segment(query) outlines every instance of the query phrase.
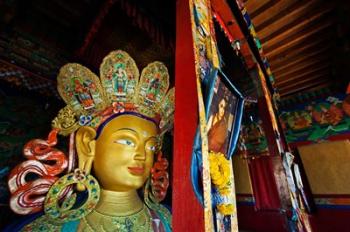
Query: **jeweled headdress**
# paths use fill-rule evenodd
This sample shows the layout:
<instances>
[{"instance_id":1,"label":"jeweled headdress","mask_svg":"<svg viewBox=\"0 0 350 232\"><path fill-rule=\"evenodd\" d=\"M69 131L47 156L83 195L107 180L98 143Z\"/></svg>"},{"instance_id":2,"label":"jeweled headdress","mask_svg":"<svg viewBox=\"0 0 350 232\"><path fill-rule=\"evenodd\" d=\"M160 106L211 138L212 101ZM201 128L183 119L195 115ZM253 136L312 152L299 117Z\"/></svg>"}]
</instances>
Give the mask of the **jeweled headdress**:
<instances>
[{"instance_id":1,"label":"jeweled headdress","mask_svg":"<svg viewBox=\"0 0 350 232\"><path fill-rule=\"evenodd\" d=\"M142 116L152 120L158 124L162 132L172 127L174 108L174 87L168 91L169 85L169 75L166 66L162 63L157 61L150 64L142 70L141 77L139 79L139 71L134 61L129 54L120 50L112 52L104 58L100 68L100 78L87 68L79 64L71 63L66 65L61 68L57 79L59 93L67 105L53 121L52 126L58 129L60 134L67 135L76 130L81 126L90 126L96 128L113 114L134 114Z\"/></svg>"},{"instance_id":2,"label":"jeweled headdress","mask_svg":"<svg viewBox=\"0 0 350 232\"><path fill-rule=\"evenodd\" d=\"M125 51L117 50L105 57L100 67L100 78L87 68L77 63L71 63L61 67L57 80L59 93L67 105L59 111L58 115L52 122L53 129L50 133L47 140L35 139L28 142L24 147L24 154L27 160L17 165L10 173L8 183L11 194L10 205L14 212L21 214L29 214L42 210L46 194L53 184L58 180L58 176L66 171L68 173L73 171L75 162L74 133L80 126L89 126L96 128L108 119L124 114L132 114L155 122L159 127L161 135L172 127L174 110L174 88L169 90L169 75L166 66L162 63L157 61L150 64L142 70L141 76L139 79L139 71L133 59ZM53 147L57 144L57 133L65 136L70 135L69 156ZM70 194L72 188L67 188L62 195L62 197ZM39 178L25 178L32 173ZM56 162L46 162L47 160Z\"/></svg>"}]
</instances>

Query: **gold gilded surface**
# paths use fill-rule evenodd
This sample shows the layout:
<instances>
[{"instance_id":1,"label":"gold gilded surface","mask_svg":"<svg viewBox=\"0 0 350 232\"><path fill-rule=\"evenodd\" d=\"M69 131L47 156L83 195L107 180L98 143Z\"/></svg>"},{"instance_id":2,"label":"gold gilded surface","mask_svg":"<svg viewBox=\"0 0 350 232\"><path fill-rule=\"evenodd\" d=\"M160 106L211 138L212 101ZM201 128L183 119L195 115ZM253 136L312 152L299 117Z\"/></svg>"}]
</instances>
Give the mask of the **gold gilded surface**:
<instances>
[{"instance_id":1,"label":"gold gilded surface","mask_svg":"<svg viewBox=\"0 0 350 232\"><path fill-rule=\"evenodd\" d=\"M152 226L151 216L147 208L140 200L136 192L116 192L103 190L101 194L101 200L94 211L82 220L79 226L79 231L130 231L131 228L133 232L134 231L138 231L142 232L153 231ZM128 213L126 212L131 210L140 209L136 212ZM119 214L121 210L124 216ZM115 209L119 209L116 211Z\"/></svg>"},{"instance_id":2,"label":"gold gilded surface","mask_svg":"<svg viewBox=\"0 0 350 232\"><path fill-rule=\"evenodd\" d=\"M158 130L154 123L145 119L131 115L122 115L113 119L105 125L97 139L95 140L96 133L91 127L83 127L78 130L76 137L76 143L79 159L79 168L87 172L92 168L95 176L98 180L102 189L100 200L94 211L81 221L79 228L80 231L123 231L123 228L132 225L134 231L138 231L139 227L143 231L151 231L151 218L145 206L137 194L136 190L142 187L149 176L153 164L154 154L156 150Z\"/></svg>"},{"instance_id":3,"label":"gold gilded surface","mask_svg":"<svg viewBox=\"0 0 350 232\"><path fill-rule=\"evenodd\" d=\"M52 122L52 127L55 128L59 129L59 134L64 135L64 136L68 135L74 131L79 127L79 125L75 118L75 114L71 109L69 106L67 106L60 110L58 114Z\"/></svg>"},{"instance_id":4,"label":"gold gilded surface","mask_svg":"<svg viewBox=\"0 0 350 232\"><path fill-rule=\"evenodd\" d=\"M137 189L143 186L150 173L151 168L153 164L154 153L156 149L157 141L157 128L154 123L139 117L131 115L121 115L111 121L104 127L100 136L96 141L96 147L93 168L95 174L102 188L106 190L117 191L129 191L133 189Z\"/></svg>"}]
</instances>

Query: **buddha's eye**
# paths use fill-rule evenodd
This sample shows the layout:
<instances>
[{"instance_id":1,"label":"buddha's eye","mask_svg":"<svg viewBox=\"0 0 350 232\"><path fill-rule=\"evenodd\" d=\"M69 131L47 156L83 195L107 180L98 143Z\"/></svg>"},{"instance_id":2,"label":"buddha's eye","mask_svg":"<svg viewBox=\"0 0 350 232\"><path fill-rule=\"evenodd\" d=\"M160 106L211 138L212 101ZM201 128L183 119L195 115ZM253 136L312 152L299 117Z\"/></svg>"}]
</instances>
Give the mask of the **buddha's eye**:
<instances>
[{"instance_id":1,"label":"buddha's eye","mask_svg":"<svg viewBox=\"0 0 350 232\"><path fill-rule=\"evenodd\" d=\"M157 151L156 150L156 146L149 146L148 149L153 152Z\"/></svg>"},{"instance_id":2,"label":"buddha's eye","mask_svg":"<svg viewBox=\"0 0 350 232\"><path fill-rule=\"evenodd\" d=\"M115 143L128 146L135 147L135 143L128 139L118 139L113 142Z\"/></svg>"}]
</instances>

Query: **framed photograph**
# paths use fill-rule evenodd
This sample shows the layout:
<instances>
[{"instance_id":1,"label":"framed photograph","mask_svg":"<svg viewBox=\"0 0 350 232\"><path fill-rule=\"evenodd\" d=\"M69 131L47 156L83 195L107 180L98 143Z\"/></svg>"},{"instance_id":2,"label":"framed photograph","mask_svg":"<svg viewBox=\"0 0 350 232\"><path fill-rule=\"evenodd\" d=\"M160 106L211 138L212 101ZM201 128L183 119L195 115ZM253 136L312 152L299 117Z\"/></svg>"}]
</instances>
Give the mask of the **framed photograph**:
<instances>
[{"instance_id":1,"label":"framed photograph","mask_svg":"<svg viewBox=\"0 0 350 232\"><path fill-rule=\"evenodd\" d=\"M208 86L206 102L207 127L208 133L208 146L210 151L223 153L227 159L230 159L235 150L238 138L242 119L243 105L243 97L239 91L235 87L227 76L223 72L219 71L212 79Z\"/></svg>"},{"instance_id":2,"label":"framed photograph","mask_svg":"<svg viewBox=\"0 0 350 232\"><path fill-rule=\"evenodd\" d=\"M244 101L243 97L230 80L222 71L214 71L207 81L203 83L205 91L204 101L205 102L208 131L208 139L209 151L219 152L223 153L228 160L232 158L237 144L242 118ZM191 180L195 194L201 203L203 204L203 196L201 182L201 171L200 167L202 166L201 141L199 129L198 129L194 140L192 160L191 163Z\"/></svg>"}]
</instances>

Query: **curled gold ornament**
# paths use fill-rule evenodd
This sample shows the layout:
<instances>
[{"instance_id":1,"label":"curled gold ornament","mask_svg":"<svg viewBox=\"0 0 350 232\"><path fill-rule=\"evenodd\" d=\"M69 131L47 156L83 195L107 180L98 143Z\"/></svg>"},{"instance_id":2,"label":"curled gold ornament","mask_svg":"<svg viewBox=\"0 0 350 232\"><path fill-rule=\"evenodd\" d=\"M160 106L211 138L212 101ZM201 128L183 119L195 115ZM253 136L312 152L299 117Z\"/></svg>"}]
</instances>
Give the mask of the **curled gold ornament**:
<instances>
[{"instance_id":1,"label":"curled gold ornament","mask_svg":"<svg viewBox=\"0 0 350 232\"><path fill-rule=\"evenodd\" d=\"M58 114L52 122L52 127L55 128L59 129L59 134L66 136L70 134L79 128L80 126L78 122L76 120L74 111L68 106L66 106L60 110Z\"/></svg>"}]
</instances>

